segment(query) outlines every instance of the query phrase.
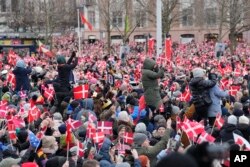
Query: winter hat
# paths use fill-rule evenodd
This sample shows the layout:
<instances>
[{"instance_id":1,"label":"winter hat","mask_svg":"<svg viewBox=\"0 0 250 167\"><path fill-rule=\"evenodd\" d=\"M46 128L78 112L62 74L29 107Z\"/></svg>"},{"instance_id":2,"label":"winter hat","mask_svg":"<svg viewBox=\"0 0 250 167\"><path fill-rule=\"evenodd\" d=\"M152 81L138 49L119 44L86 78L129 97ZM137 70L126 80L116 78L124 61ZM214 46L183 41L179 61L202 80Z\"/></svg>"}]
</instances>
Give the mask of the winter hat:
<instances>
[{"instance_id":1,"label":"winter hat","mask_svg":"<svg viewBox=\"0 0 250 167\"><path fill-rule=\"evenodd\" d=\"M180 108L176 106L172 105L172 114L177 115L180 113Z\"/></svg>"},{"instance_id":2,"label":"winter hat","mask_svg":"<svg viewBox=\"0 0 250 167\"><path fill-rule=\"evenodd\" d=\"M67 125L63 124L59 126L58 129L61 134L65 134L66 132L66 126Z\"/></svg>"},{"instance_id":3,"label":"winter hat","mask_svg":"<svg viewBox=\"0 0 250 167\"><path fill-rule=\"evenodd\" d=\"M143 133L134 133L134 134L133 138L134 142L135 145L139 145L139 146L143 144L147 139L147 136Z\"/></svg>"},{"instance_id":4,"label":"winter hat","mask_svg":"<svg viewBox=\"0 0 250 167\"><path fill-rule=\"evenodd\" d=\"M53 114L53 119L56 120L62 120L62 115L58 112L57 112Z\"/></svg>"},{"instance_id":5,"label":"winter hat","mask_svg":"<svg viewBox=\"0 0 250 167\"><path fill-rule=\"evenodd\" d=\"M118 115L118 121L119 121L129 122L130 118L129 120L129 116L127 112L125 111L121 111Z\"/></svg>"},{"instance_id":6,"label":"winter hat","mask_svg":"<svg viewBox=\"0 0 250 167\"><path fill-rule=\"evenodd\" d=\"M20 166L23 167L38 167L38 165L36 163L32 162L28 162L24 163Z\"/></svg>"},{"instance_id":7,"label":"winter hat","mask_svg":"<svg viewBox=\"0 0 250 167\"><path fill-rule=\"evenodd\" d=\"M230 124L237 125L237 117L233 115L230 115L227 120L227 123Z\"/></svg>"},{"instance_id":8,"label":"winter hat","mask_svg":"<svg viewBox=\"0 0 250 167\"><path fill-rule=\"evenodd\" d=\"M65 64L66 62L66 60L64 56L58 56L57 59L57 63L60 64Z\"/></svg>"},{"instance_id":9,"label":"winter hat","mask_svg":"<svg viewBox=\"0 0 250 167\"><path fill-rule=\"evenodd\" d=\"M239 117L239 124L244 124L249 125L249 120L250 122L249 118L243 115Z\"/></svg>"},{"instance_id":10,"label":"winter hat","mask_svg":"<svg viewBox=\"0 0 250 167\"><path fill-rule=\"evenodd\" d=\"M42 139L42 147L45 148L50 148L54 146L52 145L54 145L56 141L55 137L51 136L44 136Z\"/></svg>"},{"instance_id":11,"label":"winter hat","mask_svg":"<svg viewBox=\"0 0 250 167\"><path fill-rule=\"evenodd\" d=\"M234 110L242 110L243 108L243 107L242 103L238 102L235 102L234 105Z\"/></svg>"},{"instance_id":12,"label":"winter hat","mask_svg":"<svg viewBox=\"0 0 250 167\"><path fill-rule=\"evenodd\" d=\"M157 122L161 119L165 117L161 115L156 115L154 118L154 122Z\"/></svg>"},{"instance_id":13,"label":"winter hat","mask_svg":"<svg viewBox=\"0 0 250 167\"><path fill-rule=\"evenodd\" d=\"M20 60L17 61L16 66L16 67L25 68L25 64L26 65L24 61L20 59Z\"/></svg>"},{"instance_id":14,"label":"winter hat","mask_svg":"<svg viewBox=\"0 0 250 167\"><path fill-rule=\"evenodd\" d=\"M144 155L140 155L139 158L139 159L141 163L141 167L146 167L149 160L149 158L148 157Z\"/></svg>"},{"instance_id":15,"label":"winter hat","mask_svg":"<svg viewBox=\"0 0 250 167\"><path fill-rule=\"evenodd\" d=\"M0 162L0 167L11 167L13 165L18 165L19 162L20 164L21 158L13 159L15 158L6 158L4 159Z\"/></svg>"},{"instance_id":16,"label":"winter hat","mask_svg":"<svg viewBox=\"0 0 250 167\"><path fill-rule=\"evenodd\" d=\"M204 77L205 75L205 70L201 68L196 68L192 70L193 76L195 78L200 77Z\"/></svg>"},{"instance_id":17,"label":"winter hat","mask_svg":"<svg viewBox=\"0 0 250 167\"><path fill-rule=\"evenodd\" d=\"M242 110L238 109L237 109L233 111L233 115L237 116L238 117L242 116L243 114L244 116L244 112Z\"/></svg>"},{"instance_id":18,"label":"winter hat","mask_svg":"<svg viewBox=\"0 0 250 167\"><path fill-rule=\"evenodd\" d=\"M70 105L72 108L76 108L81 104L77 101L75 100L71 102Z\"/></svg>"},{"instance_id":19,"label":"winter hat","mask_svg":"<svg viewBox=\"0 0 250 167\"><path fill-rule=\"evenodd\" d=\"M138 132L136 133L141 132L142 132L142 133L146 131L146 125L145 124L141 122L142 123L138 123L135 128L135 132Z\"/></svg>"},{"instance_id":20,"label":"winter hat","mask_svg":"<svg viewBox=\"0 0 250 167\"><path fill-rule=\"evenodd\" d=\"M180 97L182 93L178 90L174 92L173 91L173 96L176 97Z\"/></svg>"},{"instance_id":21,"label":"winter hat","mask_svg":"<svg viewBox=\"0 0 250 167\"><path fill-rule=\"evenodd\" d=\"M25 129L21 129L17 134L17 137L20 142L23 143L27 141L28 133Z\"/></svg>"},{"instance_id":22,"label":"winter hat","mask_svg":"<svg viewBox=\"0 0 250 167\"><path fill-rule=\"evenodd\" d=\"M121 162L123 163L116 164L116 166L114 167L131 167L131 165L127 162Z\"/></svg>"},{"instance_id":23,"label":"winter hat","mask_svg":"<svg viewBox=\"0 0 250 167\"><path fill-rule=\"evenodd\" d=\"M72 156L76 156L77 154L78 147L76 146L72 147L71 147L69 151L71 157Z\"/></svg>"}]
</instances>

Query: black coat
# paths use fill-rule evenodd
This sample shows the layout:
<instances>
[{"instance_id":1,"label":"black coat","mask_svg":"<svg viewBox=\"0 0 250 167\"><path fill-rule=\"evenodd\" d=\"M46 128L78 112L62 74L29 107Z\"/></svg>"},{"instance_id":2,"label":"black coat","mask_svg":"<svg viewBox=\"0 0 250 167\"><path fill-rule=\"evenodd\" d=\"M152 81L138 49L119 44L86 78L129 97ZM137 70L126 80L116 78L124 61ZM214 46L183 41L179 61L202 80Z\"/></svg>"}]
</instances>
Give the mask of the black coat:
<instances>
[{"instance_id":1,"label":"black coat","mask_svg":"<svg viewBox=\"0 0 250 167\"><path fill-rule=\"evenodd\" d=\"M78 62L78 58L75 58L74 62L71 65L71 63L73 59L73 54L68 61L67 64L59 64L58 67L58 76L57 81L60 85L61 88L68 88L69 90L70 86L70 82L69 84L70 78L71 73L72 75L72 70L76 67Z\"/></svg>"},{"instance_id":2,"label":"black coat","mask_svg":"<svg viewBox=\"0 0 250 167\"><path fill-rule=\"evenodd\" d=\"M221 133L220 131L220 136L218 141L221 142L219 141L226 142L232 140L234 140L233 133L237 134L243 137L243 134L237 129L236 125L230 124L225 124L222 128Z\"/></svg>"},{"instance_id":3,"label":"black coat","mask_svg":"<svg viewBox=\"0 0 250 167\"><path fill-rule=\"evenodd\" d=\"M241 132L242 133L244 138L249 141L250 139L250 126L245 124L238 124L238 128Z\"/></svg>"},{"instance_id":4,"label":"black coat","mask_svg":"<svg viewBox=\"0 0 250 167\"><path fill-rule=\"evenodd\" d=\"M17 92L22 90L26 90L29 91L31 86L30 85L29 75L32 71L30 67L25 68L17 67L13 70L13 74L15 75L16 81L16 86L15 91Z\"/></svg>"},{"instance_id":5,"label":"black coat","mask_svg":"<svg viewBox=\"0 0 250 167\"><path fill-rule=\"evenodd\" d=\"M205 95L209 96L209 89L216 85L216 80L206 80L201 77L195 77L197 78L192 78L189 84L192 96L192 101L195 105L201 102L201 100L204 100L201 97L201 95Z\"/></svg>"}]
</instances>

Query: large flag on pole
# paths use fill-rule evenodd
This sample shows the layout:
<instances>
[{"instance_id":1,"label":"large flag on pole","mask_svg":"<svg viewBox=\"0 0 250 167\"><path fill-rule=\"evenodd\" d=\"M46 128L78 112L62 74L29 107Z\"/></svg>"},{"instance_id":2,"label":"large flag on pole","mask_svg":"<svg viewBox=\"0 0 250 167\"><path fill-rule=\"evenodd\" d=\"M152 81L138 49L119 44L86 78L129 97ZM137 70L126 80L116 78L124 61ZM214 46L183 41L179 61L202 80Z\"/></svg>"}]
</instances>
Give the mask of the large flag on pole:
<instances>
[{"instance_id":1,"label":"large flag on pole","mask_svg":"<svg viewBox=\"0 0 250 167\"><path fill-rule=\"evenodd\" d=\"M172 50L172 44L170 35L167 35L165 41L165 54L167 61L170 61L171 60Z\"/></svg>"},{"instance_id":2,"label":"large flag on pole","mask_svg":"<svg viewBox=\"0 0 250 167\"><path fill-rule=\"evenodd\" d=\"M82 24L86 24L88 28L88 29L92 31L93 30L93 26L92 25L85 17L81 12L80 15L80 16Z\"/></svg>"},{"instance_id":3,"label":"large flag on pole","mask_svg":"<svg viewBox=\"0 0 250 167\"><path fill-rule=\"evenodd\" d=\"M38 52L42 52L43 53L47 56L49 57L53 57L54 54L48 49L46 48L44 44L40 41L38 39L38 43L39 49L38 47Z\"/></svg>"}]
</instances>

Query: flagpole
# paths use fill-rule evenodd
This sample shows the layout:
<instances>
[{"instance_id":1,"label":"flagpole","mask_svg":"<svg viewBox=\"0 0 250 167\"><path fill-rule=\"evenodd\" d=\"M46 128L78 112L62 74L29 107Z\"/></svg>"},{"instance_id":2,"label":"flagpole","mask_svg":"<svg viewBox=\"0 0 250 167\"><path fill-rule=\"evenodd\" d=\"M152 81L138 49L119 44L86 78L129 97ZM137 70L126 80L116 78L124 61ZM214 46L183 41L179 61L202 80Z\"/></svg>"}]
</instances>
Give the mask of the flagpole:
<instances>
[{"instance_id":1,"label":"flagpole","mask_svg":"<svg viewBox=\"0 0 250 167\"><path fill-rule=\"evenodd\" d=\"M77 9L77 16L78 20L77 18L78 22L78 53L79 51L78 56L81 55L81 35L80 22L80 9Z\"/></svg>"},{"instance_id":2,"label":"flagpole","mask_svg":"<svg viewBox=\"0 0 250 167\"><path fill-rule=\"evenodd\" d=\"M67 142L67 162L69 158L69 142Z\"/></svg>"}]
</instances>

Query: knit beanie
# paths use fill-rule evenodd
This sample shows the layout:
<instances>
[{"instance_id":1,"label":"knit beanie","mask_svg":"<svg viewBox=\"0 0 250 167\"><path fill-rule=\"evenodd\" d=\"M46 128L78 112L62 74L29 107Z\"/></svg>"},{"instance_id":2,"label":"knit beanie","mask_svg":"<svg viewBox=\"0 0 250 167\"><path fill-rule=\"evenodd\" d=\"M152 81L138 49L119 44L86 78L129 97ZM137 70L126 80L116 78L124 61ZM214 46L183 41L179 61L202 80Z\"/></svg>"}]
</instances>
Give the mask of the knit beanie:
<instances>
[{"instance_id":1,"label":"knit beanie","mask_svg":"<svg viewBox=\"0 0 250 167\"><path fill-rule=\"evenodd\" d=\"M25 64L24 60L21 60L21 59L17 61L16 66L16 67L25 68Z\"/></svg>"},{"instance_id":2,"label":"knit beanie","mask_svg":"<svg viewBox=\"0 0 250 167\"><path fill-rule=\"evenodd\" d=\"M135 128L135 132L145 132L146 130L146 125L145 124L141 122L142 123L138 123Z\"/></svg>"},{"instance_id":3,"label":"knit beanie","mask_svg":"<svg viewBox=\"0 0 250 167\"><path fill-rule=\"evenodd\" d=\"M57 112L53 114L53 119L56 120L62 120L62 115L58 112Z\"/></svg>"},{"instance_id":4,"label":"knit beanie","mask_svg":"<svg viewBox=\"0 0 250 167\"><path fill-rule=\"evenodd\" d=\"M129 122L130 118L129 120L129 116L127 112L125 111L121 111L118 115L118 120L120 121Z\"/></svg>"},{"instance_id":5,"label":"knit beanie","mask_svg":"<svg viewBox=\"0 0 250 167\"><path fill-rule=\"evenodd\" d=\"M238 102L235 102L234 105L234 110L242 110L243 108L243 107L242 103Z\"/></svg>"},{"instance_id":6,"label":"knit beanie","mask_svg":"<svg viewBox=\"0 0 250 167\"><path fill-rule=\"evenodd\" d=\"M57 63L60 64L65 64L66 62L66 60L64 56L58 56L57 59Z\"/></svg>"},{"instance_id":7,"label":"knit beanie","mask_svg":"<svg viewBox=\"0 0 250 167\"><path fill-rule=\"evenodd\" d=\"M129 163L127 162L121 162L123 163L116 164L116 166L114 167L131 167Z\"/></svg>"},{"instance_id":8,"label":"knit beanie","mask_svg":"<svg viewBox=\"0 0 250 167\"><path fill-rule=\"evenodd\" d=\"M42 147L45 148L49 148L53 147L53 146L56 141L55 137L51 136L44 136L42 139Z\"/></svg>"},{"instance_id":9,"label":"knit beanie","mask_svg":"<svg viewBox=\"0 0 250 167\"><path fill-rule=\"evenodd\" d=\"M237 117L233 115L230 115L228 118L227 122L228 124L237 125Z\"/></svg>"},{"instance_id":10,"label":"knit beanie","mask_svg":"<svg viewBox=\"0 0 250 167\"><path fill-rule=\"evenodd\" d=\"M196 68L192 70L193 76L195 78L200 77L204 77L205 75L205 70L201 68Z\"/></svg>"},{"instance_id":11,"label":"knit beanie","mask_svg":"<svg viewBox=\"0 0 250 167\"><path fill-rule=\"evenodd\" d=\"M249 118L243 115L239 117L239 124L244 124L249 125Z\"/></svg>"},{"instance_id":12,"label":"knit beanie","mask_svg":"<svg viewBox=\"0 0 250 167\"><path fill-rule=\"evenodd\" d=\"M133 137L134 143L135 145L139 145L139 146L143 144L145 141L146 139L147 141L147 136L145 134L141 133L135 133Z\"/></svg>"}]
</instances>

